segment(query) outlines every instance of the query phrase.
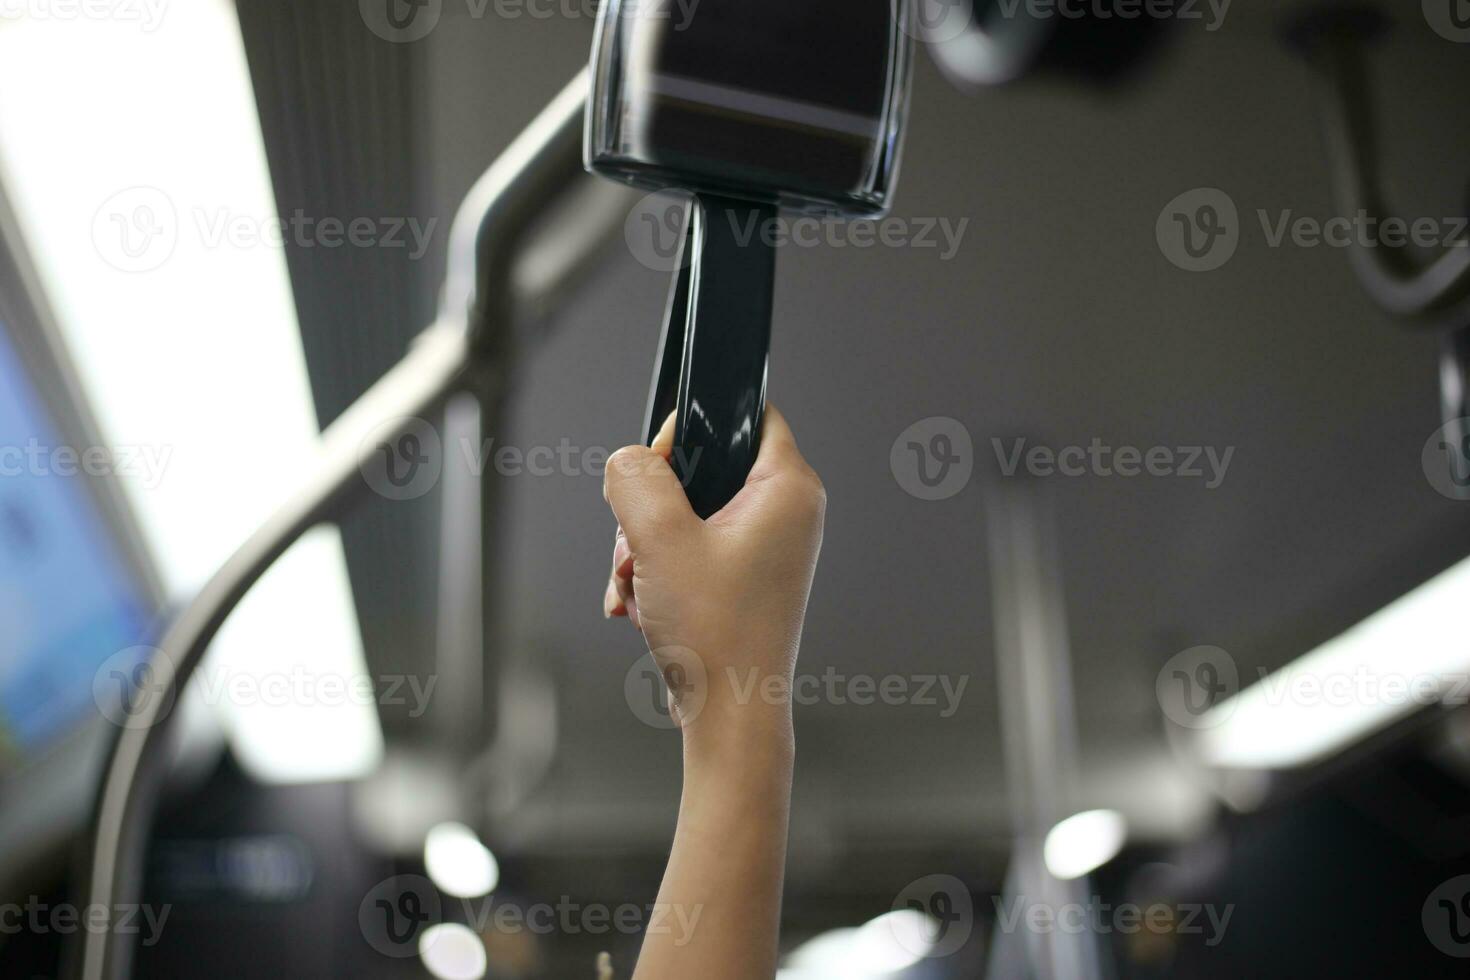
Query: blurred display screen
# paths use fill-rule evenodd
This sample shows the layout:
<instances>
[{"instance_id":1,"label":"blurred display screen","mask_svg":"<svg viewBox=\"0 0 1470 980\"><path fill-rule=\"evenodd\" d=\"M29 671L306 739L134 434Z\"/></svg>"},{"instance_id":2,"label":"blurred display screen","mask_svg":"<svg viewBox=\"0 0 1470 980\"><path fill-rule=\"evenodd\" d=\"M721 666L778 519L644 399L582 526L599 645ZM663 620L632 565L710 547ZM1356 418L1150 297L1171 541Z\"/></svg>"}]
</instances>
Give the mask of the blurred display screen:
<instances>
[{"instance_id":1,"label":"blurred display screen","mask_svg":"<svg viewBox=\"0 0 1470 980\"><path fill-rule=\"evenodd\" d=\"M43 746L98 714L93 681L104 662L146 640L150 618L145 598L123 560L118 541L100 512L80 456L88 447L65 445L4 329L0 327L0 770L14 765ZM96 462L104 450L93 448L91 459Z\"/></svg>"}]
</instances>

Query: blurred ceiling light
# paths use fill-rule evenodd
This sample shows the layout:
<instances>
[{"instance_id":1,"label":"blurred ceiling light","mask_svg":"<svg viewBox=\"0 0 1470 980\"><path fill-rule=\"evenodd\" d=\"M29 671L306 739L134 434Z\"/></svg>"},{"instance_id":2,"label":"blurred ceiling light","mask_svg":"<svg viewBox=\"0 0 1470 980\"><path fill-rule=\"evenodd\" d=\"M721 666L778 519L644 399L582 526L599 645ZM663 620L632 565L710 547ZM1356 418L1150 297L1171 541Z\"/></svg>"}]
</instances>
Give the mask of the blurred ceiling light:
<instances>
[{"instance_id":1,"label":"blurred ceiling light","mask_svg":"<svg viewBox=\"0 0 1470 980\"><path fill-rule=\"evenodd\" d=\"M1470 559L1465 559L1382 609L1337 637L1213 707L1200 718L1197 743L1205 760L1216 767L1232 769L1282 769L1308 765L1331 755L1427 705L1451 698L1470 699L1470 651L1465 644L1465 611L1470 608Z\"/></svg>"},{"instance_id":2,"label":"blurred ceiling light","mask_svg":"<svg viewBox=\"0 0 1470 980\"><path fill-rule=\"evenodd\" d=\"M1046 867L1053 877L1062 880L1071 880L1085 876L1113 859L1121 850L1126 840L1126 820L1116 811L1104 809L1080 812L1057 823L1046 836L1043 847L1043 857Z\"/></svg>"},{"instance_id":3,"label":"blurred ceiling light","mask_svg":"<svg viewBox=\"0 0 1470 980\"><path fill-rule=\"evenodd\" d=\"M859 928L843 928L820 934L795 949L787 958L787 964L778 974L778 980L823 980L839 976L849 980L874 980L900 973L922 960L932 946L939 927L930 916L916 910L896 910L875 918Z\"/></svg>"},{"instance_id":4,"label":"blurred ceiling light","mask_svg":"<svg viewBox=\"0 0 1470 980\"><path fill-rule=\"evenodd\" d=\"M450 822L437 825L429 831L424 844L424 861L429 876L436 886L449 895L460 898L477 898L491 893L499 883L499 866L493 854L470 828L462 824Z\"/></svg>"},{"instance_id":5,"label":"blurred ceiling light","mask_svg":"<svg viewBox=\"0 0 1470 980\"><path fill-rule=\"evenodd\" d=\"M932 947L939 930L938 923L930 916L919 910L894 910L870 921L858 930L855 943L860 962L867 964L867 968L882 974L902 971L922 960Z\"/></svg>"},{"instance_id":6,"label":"blurred ceiling light","mask_svg":"<svg viewBox=\"0 0 1470 980\"><path fill-rule=\"evenodd\" d=\"M189 596L282 501L311 460L320 436L307 376L256 108L234 6L229 0L170 3L147 23L98 11L78 17L54 17L40 4L0 20L0 172L108 445L151 463L118 471L171 596ZM369 772L383 753L375 699L340 693L361 690L366 668L338 533L326 528L291 552L231 618L215 645L202 680L216 684L213 702L244 766L259 779L288 782L351 778Z\"/></svg>"},{"instance_id":7,"label":"blurred ceiling light","mask_svg":"<svg viewBox=\"0 0 1470 980\"><path fill-rule=\"evenodd\" d=\"M454 923L444 923L431 926L422 933L419 940L420 959L428 973L440 980L479 980L486 976L488 965L485 947L479 935L465 925Z\"/></svg>"},{"instance_id":8,"label":"blurred ceiling light","mask_svg":"<svg viewBox=\"0 0 1470 980\"><path fill-rule=\"evenodd\" d=\"M854 928L843 928L822 933L801 944L786 957L786 965L778 971L776 980L817 980L832 976L846 976L855 964L854 943L858 930ZM854 980L863 980L870 975L861 969L853 975Z\"/></svg>"}]
</instances>

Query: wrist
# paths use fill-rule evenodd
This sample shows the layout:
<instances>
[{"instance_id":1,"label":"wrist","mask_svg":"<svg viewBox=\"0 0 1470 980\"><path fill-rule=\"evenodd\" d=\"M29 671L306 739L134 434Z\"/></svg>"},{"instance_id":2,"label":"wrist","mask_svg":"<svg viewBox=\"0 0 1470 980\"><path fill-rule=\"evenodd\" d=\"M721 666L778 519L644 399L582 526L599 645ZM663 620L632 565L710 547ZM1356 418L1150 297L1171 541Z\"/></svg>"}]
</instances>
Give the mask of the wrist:
<instances>
[{"instance_id":1,"label":"wrist","mask_svg":"<svg viewBox=\"0 0 1470 980\"><path fill-rule=\"evenodd\" d=\"M789 704L740 703L712 699L696 716L682 725L686 768L711 768L721 772L748 772L752 770L779 770L789 774L795 751L794 728Z\"/></svg>"}]
</instances>

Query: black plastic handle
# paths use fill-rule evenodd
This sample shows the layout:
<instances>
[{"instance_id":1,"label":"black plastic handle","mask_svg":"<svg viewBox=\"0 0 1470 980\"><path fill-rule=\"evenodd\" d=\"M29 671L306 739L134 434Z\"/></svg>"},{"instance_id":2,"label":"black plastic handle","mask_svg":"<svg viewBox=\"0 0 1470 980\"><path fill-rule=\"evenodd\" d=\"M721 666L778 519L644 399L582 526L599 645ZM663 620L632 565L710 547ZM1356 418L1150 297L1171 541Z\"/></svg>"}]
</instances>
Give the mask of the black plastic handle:
<instances>
[{"instance_id":1,"label":"black plastic handle","mask_svg":"<svg viewBox=\"0 0 1470 980\"><path fill-rule=\"evenodd\" d=\"M689 207L680 266L671 292L648 410L644 441L650 445L671 411L676 417L673 465L697 514L706 519L727 504L743 486L758 453L765 405L775 268L775 247L771 234L776 206L696 193Z\"/></svg>"}]
</instances>

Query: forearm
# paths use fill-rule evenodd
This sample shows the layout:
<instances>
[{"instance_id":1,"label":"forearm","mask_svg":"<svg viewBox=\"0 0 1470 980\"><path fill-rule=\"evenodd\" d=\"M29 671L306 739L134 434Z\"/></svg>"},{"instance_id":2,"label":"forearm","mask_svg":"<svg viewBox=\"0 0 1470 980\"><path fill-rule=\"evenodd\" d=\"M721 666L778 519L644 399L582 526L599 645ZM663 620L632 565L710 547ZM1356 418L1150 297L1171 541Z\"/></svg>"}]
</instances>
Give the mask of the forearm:
<instances>
[{"instance_id":1,"label":"forearm","mask_svg":"<svg viewBox=\"0 0 1470 980\"><path fill-rule=\"evenodd\" d=\"M669 929L648 931L634 980L685 980L693 976L713 980L748 980L775 975L794 750L789 712L747 705L734 710L735 718L700 717L685 733L684 787L674 843L657 902Z\"/></svg>"}]
</instances>

